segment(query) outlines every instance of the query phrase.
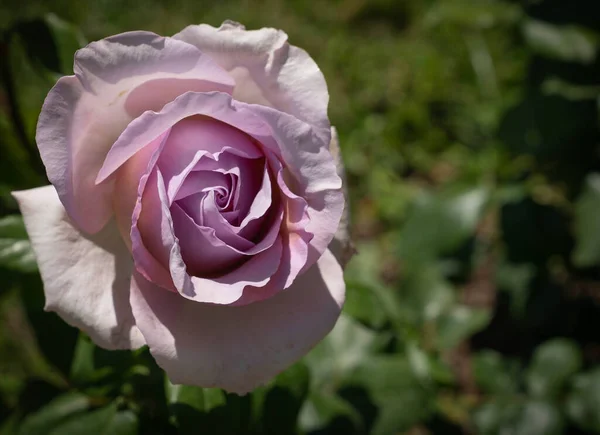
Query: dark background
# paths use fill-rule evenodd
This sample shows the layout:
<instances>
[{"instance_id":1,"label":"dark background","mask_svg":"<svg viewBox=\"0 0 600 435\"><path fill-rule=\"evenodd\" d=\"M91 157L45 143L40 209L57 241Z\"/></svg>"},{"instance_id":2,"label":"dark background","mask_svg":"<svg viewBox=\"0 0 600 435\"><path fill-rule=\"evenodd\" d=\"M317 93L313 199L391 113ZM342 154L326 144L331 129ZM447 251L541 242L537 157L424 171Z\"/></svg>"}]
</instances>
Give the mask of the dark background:
<instances>
[{"instance_id":1,"label":"dark background","mask_svg":"<svg viewBox=\"0 0 600 435\"><path fill-rule=\"evenodd\" d=\"M0 434L297 434L315 435L338 434L478 434L523 435L600 433L600 2L593 0L450 0L238 1L0 0ZM330 120L338 127L351 197L353 233L359 253L346 268L348 298L343 315L333 332L309 355L270 384L243 398L216 390L171 386L146 352L104 352L53 314L43 312L43 293L25 231L10 191L47 184L33 137L42 100L59 75L72 73L72 53L84 43L126 30L145 29L169 36L191 23L220 24L225 18L240 21L250 28L269 26L286 30L292 43L306 49L322 68L330 88Z\"/></svg>"}]
</instances>

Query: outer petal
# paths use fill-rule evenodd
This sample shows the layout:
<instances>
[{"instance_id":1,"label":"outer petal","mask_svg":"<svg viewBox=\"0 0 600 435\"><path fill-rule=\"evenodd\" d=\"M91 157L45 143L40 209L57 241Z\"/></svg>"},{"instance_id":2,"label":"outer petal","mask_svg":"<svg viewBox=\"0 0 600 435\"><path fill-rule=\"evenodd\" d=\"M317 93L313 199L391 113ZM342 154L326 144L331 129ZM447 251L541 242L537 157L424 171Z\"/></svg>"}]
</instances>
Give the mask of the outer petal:
<instances>
[{"instance_id":1,"label":"outer petal","mask_svg":"<svg viewBox=\"0 0 600 435\"><path fill-rule=\"evenodd\" d=\"M239 307L225 307L199 303L187 300L178 295L155 287L137 273L132 281L131 301L135 318L158 364L166 371L172 382L210 387L219 387L239 394L243 394L266 382L304 355L333 328L343 305L345 288L341 268L331 253L327 251L316 265L299 278L290 289L264 301Z\"/></svg>"},{"instance_id":2,"label":"outer petal","mask_svg":"<svg viewBox=\"0 0 600 435\"><path fill-rule=\"evenodd\" d=\"M50 186L14 193L22 212L38 263L44 286L46 298L46 310L56 312L68 323L85 331L97 345L109 349L134 349L146 344L135 323L129 302L129 291L132 269L130 254L121 239L115 224L109 224L97 235L90 237L81 234L70 222L54 188Z\"/></svg>"},{"instance_id":3,"label":"outer petal","mask_svg":"<svg viewBox=\"0 0 600 435\"><path fill-rule=\"evenodd\" d=\"M332 241L328 247L336 257L339 263L344 267L356 252L350 236L349 211L349 201L345 175L345 171L339 144L338 135L335 127L331 127L331 140L329 148L333 157L336 162L337 172L342 180L343 186L343 190L345 201L344 209L338 229Z\"/></svg>"},{"instance_id":4,"label":"outer petal","mask_svg":"<svg viewBox=\"0 0 600 435\"><path fill-rule=\"evenodd\" d=\"M287 43L287 36L283 31L270 28L248 31L239 23L226 21L218 29L206 24L189 26L173 37L193 44L212 57L216 62L233 76L236 82L233 95L235 99L245 102L266 105L288 113L317 127L329 128L327 109L329 97L325 80L318 66L304 50Z\"/></svg>"},{"instance_id":5,"label":"outer petal","mask_svg":"<svg viewBox=\"0 0 600 435\"><path fill-rule=\"evenodd\" d=\"M169 38L163 38L149 32L130 32L92 43L75 54L75 75L61 78L47 96L39 118L36 139L49 179L56 189L70 216L81 229L92 234L100 230L111 216L110 198L112 190L111 180L97 187L94 180L110 148L126 126L136 117L146 110L159 110L165 104L186 91L204 91L215 90L231 92L233 80L207 56L191 45Z\"/></svg>"}]
</instances>

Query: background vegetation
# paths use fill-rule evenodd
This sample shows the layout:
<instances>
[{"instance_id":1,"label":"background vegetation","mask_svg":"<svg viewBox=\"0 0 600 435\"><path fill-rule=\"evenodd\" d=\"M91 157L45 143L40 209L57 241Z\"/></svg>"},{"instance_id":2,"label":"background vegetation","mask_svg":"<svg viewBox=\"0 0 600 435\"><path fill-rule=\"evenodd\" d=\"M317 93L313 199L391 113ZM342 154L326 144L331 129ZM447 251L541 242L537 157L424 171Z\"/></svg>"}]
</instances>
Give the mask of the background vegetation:
<instances>
[{"instance_id":1,"label":"background vegetation","mask_svg":"<svg viewBox=\"0 0 600 435\"><path fill-rule=\"evenodd\" d=\"M337 434L472 434L535 435L600 433L600 44L600 2L589 0L337 0L194 1L190 0L0 0L0 434L297 434L314 435ZM128 30L147 29L169 36L190 23L220 24L225 18L241 21L249 28L272 26L287 30L293 43L307 49L321 67L330 85L330 118L339 130L352 201L352 228L359 253L347 267L348 302L335 330L309 355L265 387L243 398L216 390L171 386L146 352L105 352L51 313L43 312L43 292L25 232L10 192L47 183L34 141L34 130L43 98L59 75L72 73L72 53L87 41Z\"/></svg>"}]
</instances>

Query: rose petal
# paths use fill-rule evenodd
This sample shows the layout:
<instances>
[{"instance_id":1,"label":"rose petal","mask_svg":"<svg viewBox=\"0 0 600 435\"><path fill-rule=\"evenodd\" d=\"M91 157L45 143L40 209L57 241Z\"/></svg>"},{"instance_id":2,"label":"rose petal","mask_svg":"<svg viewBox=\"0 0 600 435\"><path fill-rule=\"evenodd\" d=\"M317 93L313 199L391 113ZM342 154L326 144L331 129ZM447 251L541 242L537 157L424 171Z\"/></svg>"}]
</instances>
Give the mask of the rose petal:
<instances>
[{"instance_id":1,"label":"rose petal","mask_svg":"<svg viewBox=\"0 0 600 435\"><path fill-rule=\"evenodd\" d=\"M129 32L92 43L75 54L75 76L62 77L49 93L43 106L38 123L36 139L49 179L56 189L69 214L78 227L89 233L95 233L104 226L112 214L111 201L112 184L110 180L100 186L96 186L96 177L111 146L130 122L143 111L151 109L157 110L183 92L191 90L200 91L212 90L231 91L232 79L207 56L191 45L169 38L163 38L149 32ZM143 92L134 92L143 85ZM144 99L143 104L138 101L142 94Z\"/></svg>"},{"instance_id":2,"label":"rose petal","mask_svg":"<svg viewBox=\"0 0 600 435\"><path fill-rule=\"evenodd\" d=\"M332 329L343 305L345 288L341 268L331 253L326 252L315 266L300 277L290 289L262 302L238 307L224 307L193 302L157 288L137 274L132 281L131 301L135 318L157 362L167 373L172 382L207 387L217 387L240 394L248 392L272 378L304 355Z\"/></svg>"},{"instance_id":3,"label":"rose petal","mask_svg":"<svg viewBox=\"0 0 600 435\"><path fill-rule=\"evenodd\" d=\"M175 234L173 217L168 207L168 200L163 178L159 169L154 167L143 194L143 205L139 221L139 232L144 238L144 244L153 255L162 264L168 264L172 279L177 290L182 296L200 302L209 302L219 304L231 304L242 296L244 287L251 285L258 287L265 285L278 269L282 246L278 239L267 249L253 256L244 263L232 270L212 279L205 279L198 277L190 277L187 264L191 260L188 256L184 262L179 241ZM208 243L203 243L195 246L189 254L197 252L215 254ZM202 232L196 231L185 231L182 242L187 243ZM148 199L152 200L152 206L148 207L146 214L144 210ZM139 236L133 237L134 233L132 229L132 239L135 243ZM138 267L137 257L133 257Z\"/></svg>"},{"instance_id":4,"label":"rose petal","mask_svg":"<svg viewBox=\"0 0 600 435\"><path fill-rule=\"evenodd\" d=\"M254 105L247 108L254 114L259 116L270 127L274 141L263 141L271 150L279 154L283 160L286 172L292 176L285 182L290 190L307 201L309 220L305 230L314 235L310 243L309 257L304 270L311 266L327 248L336 233L344 208L344 196L342 190L342 181L337 173L336 164L329 150L331 134L329 130L325 131L313 128L309 125L285 113L263 106Z\"/></svg>"},{"instance_id":5,"label":"rose petal","mask_svg":"<svg viewBox=\"0 0 600 435\"><path fill-rule=\"evenodd\" d=\"M119 173L118 183L127 191L122 196L129 198L134 186L137 186L134 205L130 220L122 217L124 210L118 210L116 214L121 228L125 223L130 223L128 228L133 256L137 270L150 280L166 289L175 290L168 268L169 255L164 252L163 235L170 230L164 227L169 224L162 219L162 206L157 189L156 163L169 135L169 130L160 136L150 145L130 159ZM130 207L124 207L125 213L129 211Z\"/></svg>"},{"instance_id":6,"label":"rose petal","mask_svg":"<svg viewBox=\"0 0 600 435\"><path fill-rule=\"evenodd\" d=\"M103 182L128 159L166 130L172 127L173 134L169 148L173 148L175 168L187 164L198 151L210 153L218 152L227 147L248 158L257 158L261 156L260 151L253 145L248 136L230 126L251 125L252 121L243 119L243 115L234 113L227 98L213 96L218 95L229 95L219 92L199 93L189 92L166 104L160 112L146 112L130 123L112 147L97 177L97 183ZM197 116L192 115L206 115L211 118ZM235 122L228 122L232 117ZM167 157L172 153L166 153Z\"/></svg>"},{"instance_id":7,"label":"rose petal","mask_svg":"<svg viewBox=\"0 0 600 435\"><path fill-rule=\"evenodd\" d=\"M337 171L343 183L343 190L345 201L344 209L340 223L334 237L329 246L329 248L335 256L339 263L344 267L356 252L350 236L349 213L348 191L347 191L344 167L339 144L337 130L333 126L331 129L331 140L329 148L332 155L336 163Z\"/></svg>"},{"instance_id":8,"label":"rose petal","mask_svg":"<svg viewBox=\"0 0 600 435\"><path fill-rule=\"evenodd\" d=\"M209 55L235 79L236 85L233 92L234 98L240 101L270 106L290 114L319 128L329 128L327 109L329 97L325 80L318 66L304 50L288 44L286 35L283 31L270 28L248 31L239 23L226 21L218 29L206 24L189 26L173 37L193 44Z\"/></svg>"},{"instance_id":9,"label":"rose petal","mask_svg":"<svg viewBox=\"0 0 600 435\"><path fill-rule=\"evenodd\" d=\"M174 198L177 191L189 173L196 168L197 164L205 155L207 159L219 160L219 155L226 152L238 161L244 159L252 159L261 157L260 153L249 137L230 125L207 117L198 116L181 120L173 126L167 143L158 163L168 185L169 198ZM137 139L129 136L129 132L136 133L133 129L128 128L115 146L123 139L123 143ZM107 162L113 157L110 153ZM131 147L131 142L126 146ZM139 130L138 133L146 131Z\"/></svg>"},{"instance_id":10,"label":"rose petal","mask_svg":"<svg viewBox=\"0 0 600 435\"><path fill-rule=\"evenodd\" d=\"M46 310L56 312L68 323L85 331L97 345L109 349L135 349L146 344L133 319L129 300L129 289L132 271L130 254L123 242L115 224L111 223L95 236L86 236L72 226L54 188L49 186L13 193L19 204L36 257L43 281L46 298Z\"/></svg>"}]
</instances>

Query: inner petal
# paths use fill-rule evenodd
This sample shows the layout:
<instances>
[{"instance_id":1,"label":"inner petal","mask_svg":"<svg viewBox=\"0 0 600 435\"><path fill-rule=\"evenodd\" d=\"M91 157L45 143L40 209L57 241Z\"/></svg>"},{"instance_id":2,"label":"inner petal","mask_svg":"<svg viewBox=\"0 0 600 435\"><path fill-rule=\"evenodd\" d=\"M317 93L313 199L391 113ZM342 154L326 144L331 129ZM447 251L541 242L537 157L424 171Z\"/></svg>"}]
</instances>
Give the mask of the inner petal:
<instances>
[{"instance_id":1,"label":"inner petal","mask_svg":"<svg viewBox=\"0 0 600 435\"><path fill-rule=\"evenodd\" d=\"M190 173L186 178L177 192L174 199L176 201L191 195L202 192L216 191L219 192L220 196L227 196L231 193L232 185L231 177L221 173L213 171L196 171Z\"/></svg>"},{"instance_id":2,"label":"inner petal","mask_svg":"<svg viewBox=\"0 0 600 435\"><path fill-rule=\"evenodd\" d=\"M206 163L210 161L216 162L220 160L222 154L227 155L230 159L251 160L263 157L261 152L250 138L239 130L229 125L205 116L193 116L180 121L171 128L170 134L158 162L159 167L164 175L169 197L172 202L181 186L192 170L214 170L219 164L204 168L202 163ZM237 166L232 163L232 167Z\"/></svg>"}]
</instances>

